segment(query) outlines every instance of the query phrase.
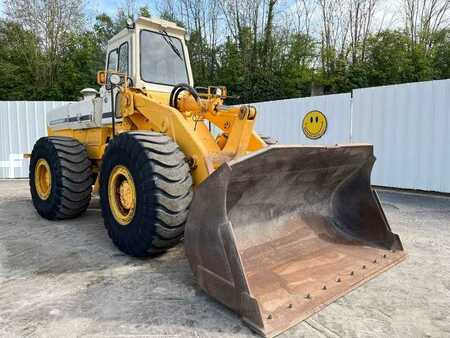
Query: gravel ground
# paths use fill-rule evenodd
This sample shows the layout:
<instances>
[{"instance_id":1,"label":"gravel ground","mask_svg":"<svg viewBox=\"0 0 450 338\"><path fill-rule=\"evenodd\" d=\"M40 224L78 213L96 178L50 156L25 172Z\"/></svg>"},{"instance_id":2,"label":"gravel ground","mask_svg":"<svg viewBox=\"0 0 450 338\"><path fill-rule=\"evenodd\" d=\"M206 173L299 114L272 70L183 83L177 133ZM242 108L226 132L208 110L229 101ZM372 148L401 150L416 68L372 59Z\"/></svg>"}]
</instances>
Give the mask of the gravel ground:
<instances>
[{"instance_id":1,"label":"gravel ground","mask_svg":"<svg viewBox=\"0 0 450 338\"><path fill-rule=\"evenodd\" d=\"M0 184L0 336L48 336L53 337L90 336L203 337L256 337L240 320L237 316L209 298L196 287L181 244L166 254L151 260L140 260L127 257L113 247L103 227L98 200L94 199L85 215L75 220L52 222L40 218L33 208L28 190L28 182L24 180L3 180ZM394 232L399 234L409 255L406 261L365 284L279 337L450 337L450 198L439 196L402 194L398 192L381 191L380 196Z\"/></svg>"}]
</instances>

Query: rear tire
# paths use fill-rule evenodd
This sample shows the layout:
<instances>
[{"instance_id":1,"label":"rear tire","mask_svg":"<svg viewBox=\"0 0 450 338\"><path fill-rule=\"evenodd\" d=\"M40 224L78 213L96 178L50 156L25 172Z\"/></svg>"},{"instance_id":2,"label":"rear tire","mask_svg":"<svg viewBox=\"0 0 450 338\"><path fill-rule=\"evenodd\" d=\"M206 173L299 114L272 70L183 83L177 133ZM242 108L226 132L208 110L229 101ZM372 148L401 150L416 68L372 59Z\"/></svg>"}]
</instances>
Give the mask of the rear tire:
<instances>
[{"instance_id":1,"label":"rear tire","mask_svg":"<svg viewBox=\"0 0 450 338\"><path fill-rule=\"evenodd\" d=\"M92 189L92 180L91 163L88 157L85 147L75 139L67 137L43 137L36 142L32 151L29 172L29 182L33 205L41 216L49 220L74 218L83 213L87 208L90 202ZM47 175L47 182L42 183L46 173Z\"/></svg>"},{"instance_id":2,"label":"rear tire","mask_svg":"<svg viewBox=\"0 0 450 338\"><path fill-rule=\"evenodd\" d=\"M192 187L192 179L186 158L176 143L167 136L156 132L127 132L116 136L109 144L105 153L100 174L100 193L102 213L105 226L112 241L120 250L129 255L137 257L143 257L162 252L178 244L184 234L184 228L193 194Z\"/></svg>"}]
</instances>

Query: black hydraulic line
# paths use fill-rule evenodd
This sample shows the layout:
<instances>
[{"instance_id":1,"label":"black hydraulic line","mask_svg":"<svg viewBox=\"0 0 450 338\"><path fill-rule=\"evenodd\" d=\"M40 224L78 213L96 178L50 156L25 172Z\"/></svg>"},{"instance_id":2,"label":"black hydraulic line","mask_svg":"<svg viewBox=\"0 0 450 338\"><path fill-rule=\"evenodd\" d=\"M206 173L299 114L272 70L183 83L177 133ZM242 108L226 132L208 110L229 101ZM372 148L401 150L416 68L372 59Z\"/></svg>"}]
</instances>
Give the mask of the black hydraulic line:
<instances>
[{"instance_id":1,"label":"black hydraulic line","mask_svg":"<svg viewBox=\"0 0 450 338\"><path fill-rule=\"evenodd\" d=\"M111 107L112 115L111 113L112 121L112 138L114 138L115 134L115 114L114 97L114 86L112 86L111 91Z\"/></svg>"},{"instance_id":2,"label":"black hydraulic line","mask_svg":"<svg viewBox=\"0 0 450 338\"><path fill-rule=\"evenodd\" d=\"M177 108L176 103L178 99L179 94L184 91L188 91L194 98L197 102L199 100L199 96L196 90L191 86L185 83L181 83L176 85L175 85L171 92L169 100L169 105L174 108Z\"/></svg>"}]
</instances>

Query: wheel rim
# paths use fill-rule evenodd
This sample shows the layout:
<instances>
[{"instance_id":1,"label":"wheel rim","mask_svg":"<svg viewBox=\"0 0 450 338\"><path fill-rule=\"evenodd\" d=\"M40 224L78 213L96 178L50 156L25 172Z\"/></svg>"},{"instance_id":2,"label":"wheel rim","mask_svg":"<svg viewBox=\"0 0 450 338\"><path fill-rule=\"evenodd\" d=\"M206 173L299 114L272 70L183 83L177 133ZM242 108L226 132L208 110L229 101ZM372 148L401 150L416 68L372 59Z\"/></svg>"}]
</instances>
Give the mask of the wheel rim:
<instances>
[{"instance_id":1,"label":"wheel rim","mask_svg":"<svg viewBox=\"0 0 450 338\"><path fill-rule=\"evenodd\" d=\"M113 169L109 178L108 187L108 192L109 204L113 215L117 222L123 225L128 225L133 219L136 208L136 191L134 181L130 172L124 165L116 165Z\"/></svg>"},{"instance_id":2,"label":"wheel rim","mask_svg":"<svg viewBox=\"0 0 450 338\"><path fill-rule=\"evenodd\" d=\"M40 199L45 200L49 198L51 190L52 184L52 179L50 167L48 163L45 159L39 159L35 167L35 176L34 181L37 193Z\"/></svg>"}]
</instances>

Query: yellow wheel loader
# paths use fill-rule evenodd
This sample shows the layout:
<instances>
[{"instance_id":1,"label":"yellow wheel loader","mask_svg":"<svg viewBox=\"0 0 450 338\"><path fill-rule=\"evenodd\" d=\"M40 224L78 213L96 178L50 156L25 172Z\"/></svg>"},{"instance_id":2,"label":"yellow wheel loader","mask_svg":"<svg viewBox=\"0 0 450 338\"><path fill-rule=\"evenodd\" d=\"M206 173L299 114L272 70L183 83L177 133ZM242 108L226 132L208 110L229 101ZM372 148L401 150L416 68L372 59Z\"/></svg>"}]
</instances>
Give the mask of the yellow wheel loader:
<instances>
[{"instance_id":1,"label":"yellow wheel loader","mask_svg":"<svg viewBox=\"0 0 450 338\"><path fill-rule=\"evenodd\" d=\"M301 321L361 284L401 261L405 256L399 237L391 231L376 193L371 189L370 176L374 160L372 145L361 144L343 145L330 147L269 145L253 130L258 111L251 105L226 106L227 90L223 87L194 88L184 30L172 23L156 19L138 18L109 41L105 70L98 73L97 80L101 90L84 89L81 101L48 112L48 136L37 141L32 152L30 166L30 186L33 203L39 214L50 220L76 217L88 208L92 191L99 191L103 219L110 238L119 249L132 256L151 256L173 247L183 239L187 257L198 285L208 294L239 314L252 329L264 336L274 336ZM221 132L215 134L211 130L212 125Z\"/></svg>"}]
</instances>

